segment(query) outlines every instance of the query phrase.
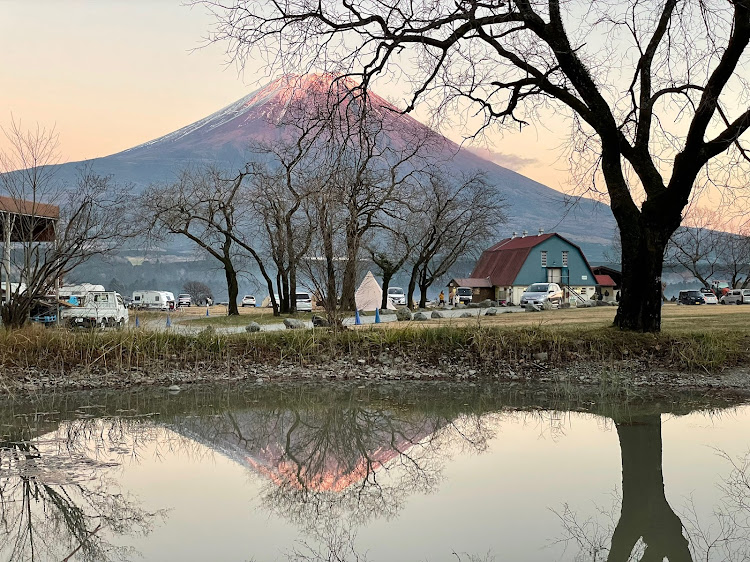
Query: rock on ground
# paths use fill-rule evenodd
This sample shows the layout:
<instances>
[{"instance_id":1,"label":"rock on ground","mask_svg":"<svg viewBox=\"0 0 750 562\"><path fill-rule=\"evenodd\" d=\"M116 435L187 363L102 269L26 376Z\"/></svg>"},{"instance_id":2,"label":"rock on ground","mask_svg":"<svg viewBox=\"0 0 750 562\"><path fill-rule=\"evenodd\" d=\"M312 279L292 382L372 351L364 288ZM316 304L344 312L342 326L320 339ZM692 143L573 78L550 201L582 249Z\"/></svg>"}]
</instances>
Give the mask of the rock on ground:
<instances>
[{"instance_id":1,"label":"rock on ground","mask_svg":"<svg viewBox=\"0 0 750 562\"><path fill-rule=\"evenodd\" d=\"M434 319L436 319L445 318L445 314L442 312L438 311L434 311L431 313L431 317Z\"/></svg>"},{"instance_id":2,"label":"rock on ground","mask_svg":"<svg viewBox=\"0 0 750 562\"><path fill-rule=\"evenodd\" d=\"M300 320L291 318L285 318L283 322L287 329L301 329L306 327L305 323Z\"/></svg>"},{"instance_id":3,"label":"rock on ground","mask_svg":"<svg viewBox=\"0 0 750 562\"><path fill-rule=\"evenodd\" d=\"M398 321L410 321L412 318L411 312L406 308L398 308L395 313Z\"/></svg>"},{"instance_id":4,"label":"rock on ground","mask_svg":"<svg viewBox=\"0 0 750 562\"><path fill-rule=\"evenodd\" d=\"M486 316L494 316L498 314L497 308L491 307L487 309L485 313Z\"/></svg>"},{"instance_id":5,"label":"rock on ground","mask_svg":"<svg viewBox=\"0 0 750 562\"><path fill-rule=\"evenodd\" d=\"M311 320L314 327L330 327L330 324L327 319L320 316L314 315Z\"/></svg>"},{"instance_id":6,"label":"rock on ground","mask_svg":"<svg viewBox=\"0 0 750 562\"><path fill-rule=\"evenodd\" d=\"M413 319L413 320L418 321L425 321L429 319L429 318L426 313L422 312L418 312L414 314Z\"/></svg>"},{"instance_id":7,"label":"rock on ground","mask_svg":"<svg viewBox=\"0 0 750 562\"><path fill-rule=\"evenodd\" d=\"M244 329L248 332L259 332L261 329L261 325L256 322L252 322Z\"/></svg>"}]
</instances>

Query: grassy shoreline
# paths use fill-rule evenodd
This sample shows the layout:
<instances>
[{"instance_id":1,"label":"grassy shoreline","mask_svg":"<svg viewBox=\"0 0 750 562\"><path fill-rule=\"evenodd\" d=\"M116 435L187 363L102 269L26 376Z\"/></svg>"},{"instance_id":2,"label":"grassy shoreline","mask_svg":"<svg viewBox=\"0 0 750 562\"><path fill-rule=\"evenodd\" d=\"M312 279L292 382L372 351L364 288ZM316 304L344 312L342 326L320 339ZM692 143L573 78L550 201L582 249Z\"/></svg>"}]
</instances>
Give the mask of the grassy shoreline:
<instances>
[{"instance_id":1,"label":"grassy shoreline","mask_svg":"<svg viewBox=\"0 0 750 562\"><path fill-rule=\"evenodd\" d=\"M30 368L54 372L70 369L97 369L124 370L162 367L191 367L197 364L224 364L228 361L268 364L282 363L311 364L344 358L363 359L367 362L384 354L397 356L422 364L437 365L446 358L458 359L465 364L490 367L504 363L520 364L541 360L558 366L582 360L610 365L623 361L636 361L662 369L715 372L727 367L750 364L750 329L695 327L678 331L666 330L658 334L622 332L610 326L591 327L570 325L548 326L486 326L475 324L426 326L417 324L364 327L335 333L323 329L229 334L208 330L195 334L138 329L120 331L80 332L32 327L18 331L0 331L0 367L3 371Z\"/></svg>"},{"instance_id":2,"label":"grassy shoreline","mask_svg":"<svg viewBox=\"0 0 750 562\"><path fill-rule=\"evenodd\" d=\"M82 332L31 326L19 331L0 331L0 394L44 389L115 388L228 380L298 380L317 379L438 380L530 382L551 381L561 372L566 384L595 385L626 392L637 386L656 388L734 388L750 392L750 307L664 307L663 332L656 334L622 332L612 327L613 308L511 314L462 320L393 323L359 326L336 333L323 329L227 333L220 325L199 331L149 329L147 325L161 324L159 315L150 318L135 330ZM198 314L180 315L187 321Z\"/></svg>"}]
</instances>

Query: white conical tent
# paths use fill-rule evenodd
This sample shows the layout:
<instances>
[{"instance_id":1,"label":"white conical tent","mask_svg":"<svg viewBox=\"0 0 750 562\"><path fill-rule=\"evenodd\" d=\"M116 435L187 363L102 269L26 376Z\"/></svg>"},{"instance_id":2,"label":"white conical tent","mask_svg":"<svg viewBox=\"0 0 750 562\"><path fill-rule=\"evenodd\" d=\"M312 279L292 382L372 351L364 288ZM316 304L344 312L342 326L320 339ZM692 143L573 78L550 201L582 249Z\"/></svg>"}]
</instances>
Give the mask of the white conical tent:
<instances>
[{"instance_id":1,"label":"white conical tent","mask_svg":"<svg viewBox=\"0 0 750 562\"><path fill-rule=\"evenodd\" d=\"M372 273L369 270L355 294L355 303L358 310L365 311L373 311L380 308L382 301L382 289ZM395 307L389 299L387 303L387 309L395 309Z\"/></svg>"}]
</instances>

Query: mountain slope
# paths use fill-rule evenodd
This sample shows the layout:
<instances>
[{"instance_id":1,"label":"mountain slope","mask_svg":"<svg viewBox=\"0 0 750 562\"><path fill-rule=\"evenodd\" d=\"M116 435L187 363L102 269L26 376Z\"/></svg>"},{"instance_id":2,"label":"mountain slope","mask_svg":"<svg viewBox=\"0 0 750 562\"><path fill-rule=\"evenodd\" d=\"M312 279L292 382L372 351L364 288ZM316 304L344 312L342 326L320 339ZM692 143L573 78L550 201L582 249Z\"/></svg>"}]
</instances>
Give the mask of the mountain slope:
<instances>
[{"instance_id":1,"label":"mountain slope","mask_svg":"<svg viewBox=\"0 0 750 562\"><path fill-rule=\"evenodd\" d=\"M176 177L180 169L188 165L211 162L230 168L242 166L249 158L247 148L251 141L272 142L284 134L281 123L292 102L313 99L328 89L331 77L312 75L303 77L289 76L278 79L207 117L168 134L119 153L90 161L96 172L114 175L117 181L132 183L136 192L153 182L170 181ZM614 220L608 207L588 199L581 199L572 211L565 206L566 197L561 193L510 170L488 161L441 137L440 147L436 148L436 159L445 162L448 169L460 172L484 171L489 182L496 185L509 205L507 233L513 231L535 233L540 229L559 232L581 246L592 261L600 261L603 249L611 244L615 226ZM398 113L393 106L377 95L372 95L372 104L392 122L390 129L428 129L410 116ZM60 177L65 181L73 181L79 162L59 166Z\"/></svg>"}]
</instances>

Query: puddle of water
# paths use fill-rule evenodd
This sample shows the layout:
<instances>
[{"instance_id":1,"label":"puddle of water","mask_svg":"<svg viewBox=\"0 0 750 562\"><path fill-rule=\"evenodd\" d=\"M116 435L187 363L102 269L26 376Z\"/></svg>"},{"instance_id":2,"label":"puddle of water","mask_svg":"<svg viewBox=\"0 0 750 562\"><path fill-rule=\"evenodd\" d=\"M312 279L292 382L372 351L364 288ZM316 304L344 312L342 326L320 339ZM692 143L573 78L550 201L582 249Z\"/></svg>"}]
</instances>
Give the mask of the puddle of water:
<instances>
[{"instance_id":1,"label":"puddle of water","mask_svg":"<svg viewBox=\"0 0 750 562\"><path fill-rule=\"evenodd\" d=\"M750 550L750 469L748 464L750 407L742 405L725 409L685 396L666 406L659 404L581 406L573 402L555 403L547 395L485 386L391 385L362 387L289 386L205 387L174 395L140 392L97 395L62 395L33 404L4 404L0 412L0 560L101 560L140 557L145 560L253 560L578 561L633 560L708 561L745 560Z\"/></svg>"}]
</instances>

